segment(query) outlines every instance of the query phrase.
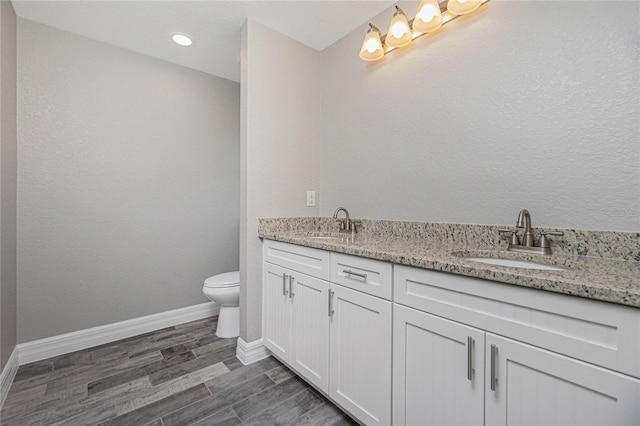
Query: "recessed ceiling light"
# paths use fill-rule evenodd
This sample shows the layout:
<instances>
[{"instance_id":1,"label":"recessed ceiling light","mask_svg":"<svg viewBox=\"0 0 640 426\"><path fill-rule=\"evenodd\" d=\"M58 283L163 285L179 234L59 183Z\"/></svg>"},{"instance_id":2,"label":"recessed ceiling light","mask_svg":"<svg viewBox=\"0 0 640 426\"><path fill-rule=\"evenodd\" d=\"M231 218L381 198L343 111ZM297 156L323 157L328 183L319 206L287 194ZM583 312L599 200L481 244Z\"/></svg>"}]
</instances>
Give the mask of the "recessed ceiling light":
<instances>
[{"instance_id":1,"label":"recessed ceiling light","mask_svg":"<svg viewBox=\"0 0 640 426\"><path fill-rule=\"evenodd\" d=\"M173 33L172 36L173 41L178 44L182 46L189 46L193 44L191 37L186 34L182 33Z\"/></svg>"}]
</instances>

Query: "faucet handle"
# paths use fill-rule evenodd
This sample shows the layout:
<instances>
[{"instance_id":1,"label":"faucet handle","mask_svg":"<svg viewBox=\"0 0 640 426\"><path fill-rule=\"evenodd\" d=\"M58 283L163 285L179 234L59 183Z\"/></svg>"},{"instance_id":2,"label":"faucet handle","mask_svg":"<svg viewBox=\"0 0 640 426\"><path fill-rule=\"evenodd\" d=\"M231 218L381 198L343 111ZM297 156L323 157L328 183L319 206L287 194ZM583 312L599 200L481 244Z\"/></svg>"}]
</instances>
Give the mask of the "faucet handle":
<instances>
[{"instance_id":1,"label":"faucet handle","mask_svg":"<svg viewBox=\"0 0 640 426\"><path fill-rule=\"evenodd\" d=\"M517 230L505 229L498 229L498 232L502 234L505 233L503 234L511 233L509 244L510 246L519 245L521 244L517 235Z\"/></svg>"},{"instance_id":2,"label":"faucet handle","mask_svg":"<svg viewBox=\"0 0 640 426\"><path fill-rule=\"evenodd\" d=\"M539 247L544 248L550 248L549 239L548 241L547 235L558 236L562 236L565 234L561 231L541 231L540 234L541 236L539 244Z\"/></svg>"}]
</instances>

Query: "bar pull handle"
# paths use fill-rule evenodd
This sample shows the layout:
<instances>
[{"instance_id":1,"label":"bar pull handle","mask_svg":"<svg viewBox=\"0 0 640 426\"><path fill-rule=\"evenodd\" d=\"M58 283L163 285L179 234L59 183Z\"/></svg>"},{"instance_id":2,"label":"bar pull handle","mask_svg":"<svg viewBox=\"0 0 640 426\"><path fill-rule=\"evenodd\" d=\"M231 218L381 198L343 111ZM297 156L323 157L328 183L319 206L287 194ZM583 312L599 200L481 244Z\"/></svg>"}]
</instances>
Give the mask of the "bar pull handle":
<instances>
[{"instance_id":1,"label":"bar pull handle","mask_svg":"<svg viewBox=\"0 0 640 426\"><path fill-rule=\"evenodd\" d=\"M473 355L474 343L475 345L474 339L470 336L468 336L467 341L467 379L472 382L475 371L473 364Z\"/></svg>"},{"instance_id":2,"label":"bar pull handle","mask_svg":"<svg viewBox=\"0 0 640 426\"><path fill-rule=\"evenodd\" d=\"M286 285L287 277L288 277L286 273L283 273L282 276L282 293L285 298L287 294Z\"/></svg>"},{"instance_id":3,"label":"bar pull handle","mask_svg":"<svg viewBox=\"0 0 640 426\"><path fill-rule=\"evenodd\" d=\"M293 282L295 279L291 274L289 277L289 298L292 299L295 294L294 295L293 286Z\"/></svg>"},{"instance_id":4,"label":"bar pull handle","mask_svg":"<svg viewBox=\"0 0 640 426\"><path fill-rule=\"evenodd\" d=\"M359 277L365 280L365 282L367 278L367 274L359 273L346 269L342 271L346 275Z\"/></svg>"},{"instance_id":5,"label":"bar pull handle","mask_svg":"<svg viewBox=\"0 0 640 426\"><path fill-rule=\"evenodd\" d=\"M334 291L330 290L328 292L328 316L330 317L332 316L334 312L333 307L333 297Z\"/></svg>"},{"instance_id":6,"label":"bar pull handle","mask_svg":"<svg viewBox=\"0 0 640 426\"><path fill-rule=\"evenodd\" d=\"M496 365L498 349L493 343L491 346L490 375L490 389L493 391L497 390L496 389L497 382L498 380L496 376Z\"/></svg>"}]
</instances>

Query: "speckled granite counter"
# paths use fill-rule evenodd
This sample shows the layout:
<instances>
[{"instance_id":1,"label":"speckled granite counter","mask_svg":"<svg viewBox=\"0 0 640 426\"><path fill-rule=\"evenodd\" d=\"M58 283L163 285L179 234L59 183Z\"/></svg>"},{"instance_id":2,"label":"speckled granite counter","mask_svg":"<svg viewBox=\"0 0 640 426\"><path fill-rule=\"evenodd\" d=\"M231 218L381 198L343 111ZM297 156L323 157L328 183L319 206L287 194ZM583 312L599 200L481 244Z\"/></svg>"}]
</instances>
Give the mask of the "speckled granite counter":
<instances>
[{"instance_id":1,"label":"speckled granite counter","mask_svg":"<svg viewBox=\"0 0 640 426\"><path fill-rule=\"evenodd\" d=\"M352 238L347 234L334 234L340 238L322 239L314 237L335 233L336 225L331 218L283 218L279 219L260 219L258 229L259 237L336 252L377 259L394 263L473 277L620 304L640 308L640 234L632 233L597 231L561 230L566 234L553 245L554 254L550 256L524 254L505 251L507 242L500 239L497 229L505 226L466 225L431 223L378 221L364 220L361 231ZM468 256L481 257L497 257L531 261L566 268L562 271L537 270L491 265L467 260Z\"/></svg>"}]
</instances>

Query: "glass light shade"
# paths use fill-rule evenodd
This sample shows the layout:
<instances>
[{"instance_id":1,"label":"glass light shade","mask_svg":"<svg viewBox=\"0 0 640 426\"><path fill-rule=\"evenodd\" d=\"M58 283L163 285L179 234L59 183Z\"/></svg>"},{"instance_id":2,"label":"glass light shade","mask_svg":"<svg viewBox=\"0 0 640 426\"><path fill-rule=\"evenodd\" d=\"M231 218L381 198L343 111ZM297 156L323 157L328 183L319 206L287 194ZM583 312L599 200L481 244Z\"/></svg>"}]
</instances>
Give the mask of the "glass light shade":
<instances>
[{"instance_id":1,"label":"glass light shade","mask_svg":"<svg viewBox=\"0 0 640 426\"><path fill-rule=\"evenodd\" d=\"M385 41L386 45L396 48L404 46L410 43L412 39L412 31L405 15L401 9L396 6L397 10L392 19L387 34Z\"/></svg>"},{"instance_id":2,"label":"glass light shade","mask_svg":"<svg viewBox=\"0 0 640 426\"><path fill-rule=\"evenodd\" d=\"M424 33L432 32L440 28L443 22L439 4L437 0L423 0L420 4L413 22L413 30L417 32Z\"/></svg>"},{"instance_id":3,"label":"glass light shade","mask_svg":"<svg viewBox=\"0 0 640 426\"><path fill-rule=\"evenodd\" d=\"M481 4L481 0L449 0L447 7L447 10L451 13L455 15L462 15L470 13L476 10Z\"/></svg>"},{"instance_id":4,"label":"glass light shade","mask_svg":"<svg viewBox=\"0 0 640 426\"><path fill-rule=\"evenodd\" d=\"M378 29L374 26L370 24L370 28L366 34L361 48L360 54L360 58L366 61L375 61L381 59L384 55L384 51L382 47L382 43L380 37L380 33Z\"/></svg>"}]
</instances>

